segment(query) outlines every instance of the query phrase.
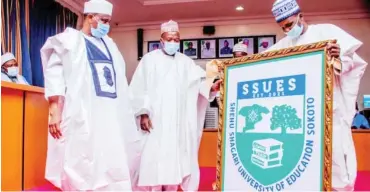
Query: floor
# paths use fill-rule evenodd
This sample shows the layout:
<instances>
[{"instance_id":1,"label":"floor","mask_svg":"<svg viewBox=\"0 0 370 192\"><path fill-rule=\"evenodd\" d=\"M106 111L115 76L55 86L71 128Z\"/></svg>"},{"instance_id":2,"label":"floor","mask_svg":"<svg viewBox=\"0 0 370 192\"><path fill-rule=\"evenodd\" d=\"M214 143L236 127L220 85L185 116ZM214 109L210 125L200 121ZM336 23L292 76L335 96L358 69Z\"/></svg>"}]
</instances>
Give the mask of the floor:
<instances>
[{"instance_id":1,"label":"floor","mask_svg":"<svg viewBox=\"0 0 370 192\"><path fill-rule=\"evenodd\" d=\"M201 178L199 190L202 191L212 191L212 184L215 180L216 170L214 167L202 167L201 170ZM370 191L370 182L369 184L370 178L370 171L362 171L358 172L357 178L355 186L355 191ZM56 190L50 183L50 185L38 187L38 188L31 189L30 191L54 191Z\"/></svg>"}]
</instances>

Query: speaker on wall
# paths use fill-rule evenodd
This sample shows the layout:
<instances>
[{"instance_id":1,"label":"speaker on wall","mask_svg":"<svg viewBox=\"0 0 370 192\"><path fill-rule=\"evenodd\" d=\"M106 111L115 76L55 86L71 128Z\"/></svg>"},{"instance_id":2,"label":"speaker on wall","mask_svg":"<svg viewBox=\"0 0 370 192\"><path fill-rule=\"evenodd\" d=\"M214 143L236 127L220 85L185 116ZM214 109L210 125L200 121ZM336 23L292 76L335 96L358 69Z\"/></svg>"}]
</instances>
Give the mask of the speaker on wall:
<instances>
[{"instance_id":1,"label":"speaker on wall","mask_svg":"<svg viewBox=\"0 0 370 192\"><path fill-rule=\"evenodd\" d=\"M206 35L210 35L208 36L213 35L215 34L215 26L203 26L203 34Z\"/></svg>"},{"instance_id":2,"label":"speaker on wall","mask_svg":"<svg viewBox=\"0 0 370 192\"><path fill-rule=\"evenodd\" d=\"M137 30L137 45L138 51L137 49L138 56L138 60L142 60L141 59L143 56L143 44L144 44L143 40L143 36L144 30L140 28L138 29Z\"/></svg>"}]
</instances>

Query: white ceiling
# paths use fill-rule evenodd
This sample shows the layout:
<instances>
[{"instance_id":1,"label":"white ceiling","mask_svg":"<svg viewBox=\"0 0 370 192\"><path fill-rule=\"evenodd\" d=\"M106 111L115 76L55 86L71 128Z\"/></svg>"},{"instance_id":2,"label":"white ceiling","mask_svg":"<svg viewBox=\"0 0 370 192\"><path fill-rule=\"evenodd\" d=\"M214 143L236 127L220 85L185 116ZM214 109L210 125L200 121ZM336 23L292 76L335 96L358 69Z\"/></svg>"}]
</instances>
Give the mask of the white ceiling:
<instances>
[{"instance_id":1,"label":"white ceiling","mask_svg":"<svg viewBox=\"0 0 370 192\"><path fill-rule=\"evenodd\" d=\"M114 5L112 22L119 25L137 23L143 23L170 20L168 19L179 20L206 19L242 17L254 17L271 15L271 11L272 5L275 0L108 0ZM303 12L310 14L336 12L369 12L369 6L364 6L368 0L297 0ZM74 3L79 4L81 10L85 1L86 0L58 0L61 1L73 1ZM237 5L242 5L245 9L241 12L236 11L235 9Z\"/></svg>"}]
</instances>

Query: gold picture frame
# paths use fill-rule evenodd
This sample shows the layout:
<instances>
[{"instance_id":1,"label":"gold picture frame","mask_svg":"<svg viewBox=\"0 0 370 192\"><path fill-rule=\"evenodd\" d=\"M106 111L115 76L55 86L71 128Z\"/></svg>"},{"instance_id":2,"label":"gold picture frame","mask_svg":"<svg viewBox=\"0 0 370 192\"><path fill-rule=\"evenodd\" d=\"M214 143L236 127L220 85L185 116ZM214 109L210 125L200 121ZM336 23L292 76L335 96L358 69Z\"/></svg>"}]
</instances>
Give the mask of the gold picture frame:
<instances>
[{"instance_id":1,"label":"gold picture frame","mask_svg":"<svg viewBox=\"0 0 370 192\"><path fill-rule=\"evenodd\" d=\"M227 67L243 64L250 64L258 61L269 60L284 57L308 53L312 52L323 51L325 60L324 65L325 81L324 86L324 99L325 103L324 110L324 135L323 142L324 146L323 153L323 163L322 168L323 173L322 190L327 191L331 191L332 157L332 128L333 114L332 110L333 102L333 90L334 74L332 62L332 58L327 54L327 50L326 48L329 43L336 43L336 40L330 40L304 45L284 49L257 54L239 58L228 59L218 64L219 70L221 74L222 84L220 89L219 108L218 136L217 153L216 183L215 189L219 191L223 190L222 185L223 177L223 159L224 149L225 149L223 140L224 136L224 113L227 105L225 101L226 79L227 81L226 73Z\"/></svg>"}]
</instances>

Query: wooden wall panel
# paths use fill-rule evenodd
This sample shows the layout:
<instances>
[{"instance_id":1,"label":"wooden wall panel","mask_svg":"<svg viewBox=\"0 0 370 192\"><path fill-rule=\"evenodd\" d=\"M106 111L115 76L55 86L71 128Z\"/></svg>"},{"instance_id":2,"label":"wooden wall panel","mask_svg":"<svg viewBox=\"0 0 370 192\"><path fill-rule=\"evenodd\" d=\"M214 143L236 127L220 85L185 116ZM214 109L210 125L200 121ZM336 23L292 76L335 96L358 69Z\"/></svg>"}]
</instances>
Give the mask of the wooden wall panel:
<instances>
[{"instance_id":1,"label":"wooden wall panel","mask_svg":"<svg viewBox=\"0 0 370 192\"><path fill-rule=\"evenodd\" d=\"M2 87L1 94L1 187L2 191L22 191L22 151L23 117L23 91L19 90L11 89Z\"/></svg>"}]
</instances>

